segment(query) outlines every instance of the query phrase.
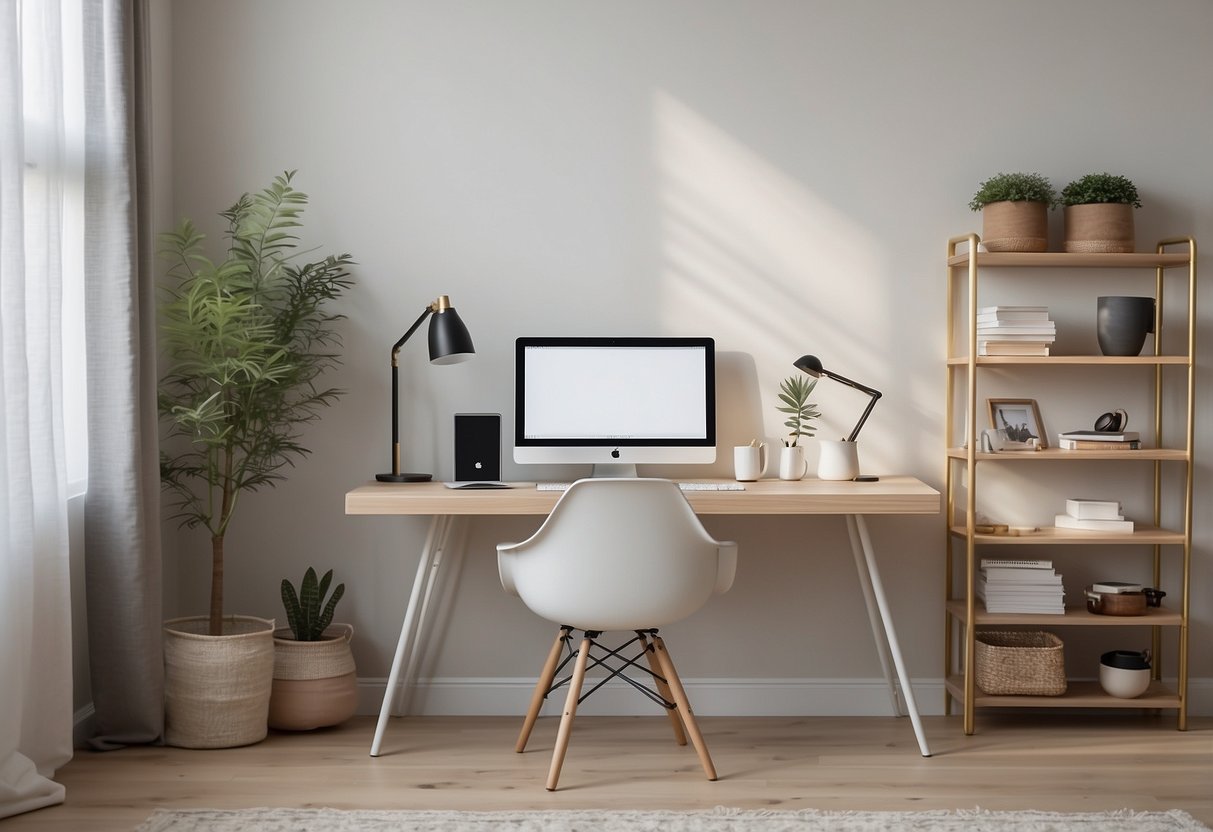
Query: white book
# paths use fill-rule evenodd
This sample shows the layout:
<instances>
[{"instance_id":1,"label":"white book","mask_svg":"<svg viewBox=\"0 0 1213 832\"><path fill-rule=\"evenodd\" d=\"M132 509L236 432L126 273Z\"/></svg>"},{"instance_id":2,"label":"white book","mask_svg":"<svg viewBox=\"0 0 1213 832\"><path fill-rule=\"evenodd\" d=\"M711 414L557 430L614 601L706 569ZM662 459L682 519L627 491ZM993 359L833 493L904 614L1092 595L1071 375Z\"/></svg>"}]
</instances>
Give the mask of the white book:
<instances>
[{"instance_id":1,"label":"white book","mask_svg":"<svg viewBox=\"0 0 1213 832\"><path fill-rule=\"evenodd\" d=\"M1008 315L1039 314L1047 315L1048 311L1048 306L1027 306L1005 305L996 305L980 307L976 310L979 316L986 315L995 315L999 316Z\"/></svg>"},{"instance_id":2,"label":"white book","mask_svg":"<svg viewBox=\"0 0 1213 832\"><path fill-rule=\"evenodd\" d=\"M1032 569L1042 569L1053 570L1053 564L1050 559L1022 559L1000 558L983 558L979 561L982 568L993 567L1011 568Z\"/></svg>"},{"instance_id":3,"label":"white book","mask_svg":"<svg viewBox=\"0 0 1213 832\"><path fill-rule=\"evenodd\" d=\"M1095 582L1090 587L1092 592L1117 594L1142 591L1143 585L1135 583L1112 581L1106 582Z\"/></svg>"},{"instance_id":4,"label":"white book","mask_svg":"<svg viewBox=\"0 0 1213 832\"><path fill-rule=\"evenodd\" d=\"M982 356L1050 356L1050 347L1044 343L1038 344L1030 342L1026 342L1022 344L980 344L977 355Z\"/></svg>"},{"instance_id":5,"label":"white book","mask_svg":"<svg viewBox=\"0 0 1213 832\"><path fill-rule=\"evenodd\" d=\"M1077 519L1097 519L1112 520L1123 519L1120 502L1114 501L1096 500L1081 498L1066 499L1066 514Z\"/></svg>"},{"instance_id":6,"label":"white book","mask_svg":"<svg viewBox=\"0 0 1213 832\"><path fill-rule=\"evenodd\" d=\"M1060 585L1063 577L1052 570L1040 569L1027 569L988 567L981 570L990 585L1022 585L1035 586Z\"/></svg>"},{"instance_id":7,"label":"white book","mask_svg":"<svg viewBox=\"0 0 1213 832\"><path fill-rule=\"evenodd\" d=\"M1063 529L1104 532L1108 533L1132 533L1134 529L1134 521L1125 519L1109 520L1087 519L1079 519L1066 514L1060 514L1055 516L1055 527Z\"/></svg>"},{"instance_id":8,"label":"white book","mask_svg":"<svg viewBox=\"0 0 1213 832\"><path fill-rule=\"evenodd\" d=\"M977 342L1001 341L1005 342L1018 341L1037 341L1047 343L1055 342L1055 335L1048 333L1024 332L1005 332L1000 330L996 332L978 331Z\"/></svg>"},{"instance_id":9,"label":"white book","mask_svg":"<svg viewBox=\"0 0 1213 832\"><path fill-rule=\"evenodd\" d=\"M1140 441L1140 434L1136 431L1120 431L1116 432L1087 430L1076 430L1060 433L1058 438L1065 439L1116 442Z\"/></svg>"},{"instance_id":10,"label":"white book","mask_svg":"<svg viewBox=\"0 0 1213 832\"><path fill-rule=\"evenodd\" d=\"M992 321L984 322L979 320L977 324L977 331L979 335L984 332L999 333L1029 333L1052 334L1056 332L1055 324L1051 322L1032 323L1013 321Z\"/></svg>"}]
</instances>

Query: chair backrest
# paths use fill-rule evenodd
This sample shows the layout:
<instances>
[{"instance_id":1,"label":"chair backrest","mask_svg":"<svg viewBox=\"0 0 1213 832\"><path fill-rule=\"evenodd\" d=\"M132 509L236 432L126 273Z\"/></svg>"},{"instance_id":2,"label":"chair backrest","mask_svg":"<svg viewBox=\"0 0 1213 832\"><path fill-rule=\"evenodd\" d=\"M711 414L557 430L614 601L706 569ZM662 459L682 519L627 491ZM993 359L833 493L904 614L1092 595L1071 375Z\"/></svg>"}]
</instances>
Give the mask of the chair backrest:
<instances>
[{"instance_id":1,"label":"chair backrest","mask_svg":"<svg viewBox=\"0 0 1213 832\"><path fill-rule=\"evenodd\" d=\"M686 617L700 608L713 595L731 587L736 567L736 543L715 541L704 528L676 484L668 480L644 478L594 478L573 482L537 532L523 543L498 545L498 563L503 588L519 596L534 612L554 622L591 630L641 629L661 626Z\"/></svg>"}]
</instances>

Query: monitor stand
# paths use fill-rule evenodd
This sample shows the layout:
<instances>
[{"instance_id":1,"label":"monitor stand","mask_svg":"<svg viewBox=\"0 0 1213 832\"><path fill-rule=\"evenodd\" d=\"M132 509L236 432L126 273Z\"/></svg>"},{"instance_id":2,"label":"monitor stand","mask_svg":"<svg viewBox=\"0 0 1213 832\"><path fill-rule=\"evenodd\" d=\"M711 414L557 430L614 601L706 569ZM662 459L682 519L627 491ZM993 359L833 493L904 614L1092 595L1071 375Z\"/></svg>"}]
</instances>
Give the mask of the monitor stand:
<instances>
[{"instance_id":1,"label":"monitor stand","mask_svg":"<svg viewBox=\"0 0 1213 832\"><path fill-rule=\"evenodd\" d=\"M591 478L634 478L638 477L637 470L635 464L629 463L594 463L592 469Z\"/></svg>"}]
</instances>

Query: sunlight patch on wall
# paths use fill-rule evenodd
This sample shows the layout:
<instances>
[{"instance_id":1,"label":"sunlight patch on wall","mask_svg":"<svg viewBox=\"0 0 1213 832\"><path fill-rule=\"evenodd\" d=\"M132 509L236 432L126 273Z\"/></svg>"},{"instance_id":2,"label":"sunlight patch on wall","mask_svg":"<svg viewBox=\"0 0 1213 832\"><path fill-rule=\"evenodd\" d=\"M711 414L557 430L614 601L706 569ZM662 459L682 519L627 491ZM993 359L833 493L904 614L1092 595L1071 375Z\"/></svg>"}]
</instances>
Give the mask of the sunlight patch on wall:
<instances>
[{"instance_id":1,"label":"sunlight patch on wall","mask_svg":"<svg viewBox=\"0 0 1213 832\"><path fill-rule=\"evenodd\" d=\"M882 290L889 278L880 242L867 229L669 93L658 90L653 99L661 229L662 278L656 293L665 330L677 334L706 334L717 338L717 350L736 350L753 355L768 436L783 433L774 405L779 380L793 373L792 362L803 353L819 354L826 366L848 376L878 384L872 373L883 366L881 334L893 312ZM823 405L823 436L853 425L865 403L842 385L821 383L812 397Z\"/></svg>"}]
</instances>

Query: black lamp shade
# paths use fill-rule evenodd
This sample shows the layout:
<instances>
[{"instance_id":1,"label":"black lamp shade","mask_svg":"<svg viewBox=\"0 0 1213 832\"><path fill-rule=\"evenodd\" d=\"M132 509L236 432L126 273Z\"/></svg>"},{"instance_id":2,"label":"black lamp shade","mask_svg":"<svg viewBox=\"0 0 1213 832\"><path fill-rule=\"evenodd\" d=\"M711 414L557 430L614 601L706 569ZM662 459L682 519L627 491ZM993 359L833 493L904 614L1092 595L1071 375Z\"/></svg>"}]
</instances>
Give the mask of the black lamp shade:
<instances>
[{"instance_id":1,"label":"black lamp shade","mask_svg":"<svg viewBox=\"0 0 1213 832\"><path fill-rule=\"evenodd\" d=\"M816 378L821 376L824 371L823 366L818 358L813 355L804 355L794 363L794 366L804 372Z\"/></svg>"},{"instance_id":2,"label":"black lamp shade","mask_svg":"<svg viewBox=\"0 0 1213 832\"><path fill-rule=\"evenodd\" d=\"M449 306L434 313L431 317L428 333L429 354L431 363L438 364L451 364L469 360L476 352L469 332L454 308Z\"/></svg>"}]
</instances>

